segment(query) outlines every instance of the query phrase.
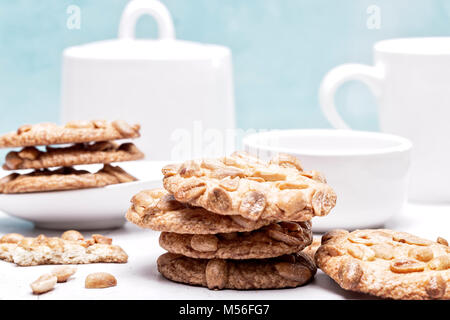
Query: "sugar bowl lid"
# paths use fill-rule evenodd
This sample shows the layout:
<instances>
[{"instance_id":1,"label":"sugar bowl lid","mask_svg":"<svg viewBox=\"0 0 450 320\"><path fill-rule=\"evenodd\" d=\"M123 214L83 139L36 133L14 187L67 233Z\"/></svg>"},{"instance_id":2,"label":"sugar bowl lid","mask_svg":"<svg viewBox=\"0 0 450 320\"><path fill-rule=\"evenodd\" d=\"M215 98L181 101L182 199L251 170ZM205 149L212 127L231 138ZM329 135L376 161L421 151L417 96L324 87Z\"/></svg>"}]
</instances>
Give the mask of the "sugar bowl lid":
<instances>
[{"instance_id":1,"label":"sugar bowl lid","mask_svg":"<svg viewBox=\"0 0 450 320\"><path fill-rule=\"evenodd\" d=\"M170 13L162 3L156 0L131 0L123 11L119 28L118 39L95 42L85 44L68 48L64 50L64 58L74 59L103 60L152 60L171 61L202 60L211 60L218 59L230 56L230 50L224 46L177 40L175 37L175 31L172 19ZM138 19L145 14L153 16L157 23L159 34L157 39L135 39L135 26Z\"/></svg>"}]
</instances>

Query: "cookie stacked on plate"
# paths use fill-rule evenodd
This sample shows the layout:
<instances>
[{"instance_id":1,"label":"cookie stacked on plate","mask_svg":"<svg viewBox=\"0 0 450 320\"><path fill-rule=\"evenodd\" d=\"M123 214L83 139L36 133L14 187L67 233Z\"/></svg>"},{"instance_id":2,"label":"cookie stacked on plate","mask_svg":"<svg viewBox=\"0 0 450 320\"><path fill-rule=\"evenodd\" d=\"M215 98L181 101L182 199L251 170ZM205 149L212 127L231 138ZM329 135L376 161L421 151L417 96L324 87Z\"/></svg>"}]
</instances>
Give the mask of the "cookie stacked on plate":
<instances>
[{"instance_id":1,"label":"cookie stacked on plate","mask_svg":"<svg viewBox=\"0 0 450 320\"><path fill-rule=\"evenodd\" d=\"M113 162L128 161L141 159L145 156L134 144L129 142L120 144L112 140L139 138L140 125L130 125L122 120L110 122L103 120L95 120L93 121L74 121L62 126L51 123L45 123L21 126L16 132L11 132L0 136L0 148L22 148L21 150L8 152L3 166L3 170L14 170L31 169L31 172L21 173L14 172L0 179L0 193L6 194L66 190L97 187L133 181L137 180L119 167L110 165ZM103 164L103 168L94 173L73 168L74 165L84 165L87 164ZM53 145L64 145L58 147Z\"/></svg>"},{"instance_id":2,"label":"cookie stacked on plate","mask_svg":"<svg viewBox=\"0 0 450 320\"><path fill-rule=\"evenodd\" d=\"M164 277L177 282L203 286L213 289L257 289L295 287L308 282L315 274L316 268L311 258L300 251L312 242L311 217L327 215L336 203L336 195L320 173L313 171L304 171L297 158L284 154L280 154L267 163L243 153L239 152L225 158L196 160L166 166L162 169L164 176L164 189L142 191L133 197L131 207L126 214L128 220L142 227L162 231L159 242L168 252L158 258L158 270Z\"/></svg>"}]
</instances>

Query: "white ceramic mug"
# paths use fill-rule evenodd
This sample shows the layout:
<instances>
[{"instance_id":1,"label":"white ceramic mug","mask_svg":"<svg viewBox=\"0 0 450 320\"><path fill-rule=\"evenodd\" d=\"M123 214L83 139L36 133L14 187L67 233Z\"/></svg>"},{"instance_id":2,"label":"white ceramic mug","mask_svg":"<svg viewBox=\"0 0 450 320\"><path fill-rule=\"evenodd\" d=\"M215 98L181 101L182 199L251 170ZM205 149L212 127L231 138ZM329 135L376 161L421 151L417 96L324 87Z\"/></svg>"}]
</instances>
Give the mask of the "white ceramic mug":
<instances>
[{"instance_id":1,"label":"white ceramic mug","mask_svg":"<svg viewBox=\"0 0 450 320\"><path fill-rule=\"evenodd\" d=\"M214 152L226 152L209 147L214 143L225 143L214 141L214 137L225 138L228 132L235 128L235 120L231 52L227 47L184 41L175 39L175 31L170 13L161 2L153 0L133 0L128 3L121 18L118 39L96 42L65 49L63 56L62 89L62 121L89 119L123 119L141 124L141 138L135 142L145 152L148 160L178 160L206 156L217 156ZM157 22L159 34L157 39L135 39L135 23L143 15L152 15ZM229 150L233 147L232 141L226 141Z\"/></svg>"},{"instance_id":2,"label":"white ceramic mug","mask_svg":"<svg viewBox=\"0 0 450 320\"><path fill-rule=\"evenodd\" d=\"M329 185L334 189L337 195L337 205L326 217L318 217L313 219L313 229L317 232L323 232L337 228L351 229L381 226L394 215L401 212L406 200L411 143L406 139L393 135L380 133L345 130L289 130L271 131L249 135L243 139L244 150L260 158L267 160L281 152L291 154L299 158L305 170L316 170L322 172L325 176Z\"/></svg>"},{"instance_id":3,"label":"white ceramic mug","mask_svg":"<svg viewBox=\"0 0 450 320\"><path fill-rule=\"evenodd\" d=\"M379 122L381 131L400 135L411 140L414 146L412 157L409 197L413 200L432 202L450 202L450 188L448 182L450 176L450 38L404 38L381 41L374 45L375 66L355 64L345 64L332 69L324 78L320 88L320 104L324 113L333 126L340 129L348 129L349 127L337 112L333 101L336 90L343 83L350 80L359 80L366 84L377 98L379 109Z\"/></svg>"}]
</instances>

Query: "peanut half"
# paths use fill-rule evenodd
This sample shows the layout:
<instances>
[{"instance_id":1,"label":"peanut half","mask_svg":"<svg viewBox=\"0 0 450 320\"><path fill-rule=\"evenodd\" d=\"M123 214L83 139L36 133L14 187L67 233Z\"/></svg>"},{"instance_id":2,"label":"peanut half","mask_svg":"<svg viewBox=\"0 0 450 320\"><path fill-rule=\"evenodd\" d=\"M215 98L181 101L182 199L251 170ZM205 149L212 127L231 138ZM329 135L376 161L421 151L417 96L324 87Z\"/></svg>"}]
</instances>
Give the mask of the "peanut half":
<instances>
[{"instance_id":1,"label":"peanut half","mask_svg":"<svg viewBox=\"0 0 450 320\"><path fill-rule=\"evenodd\" d=\"M57 278L55 275L51 274L44 274L32 283L31 282L30 286L34 294L40 294L45 293L53 289L57 282Z\"/></svg>"},{"instance_id":2,"label":"peanut half","mask_svg":"<svg viewBox=\"0 0 450 320\"><path fill-rule=\"evenodd\" d=\"M76 241L80 241L84 240L84 238L82 234L79 231L75 230L66 230L61 236L61 238L65 240Z\"/></svg>"},{"instance_id":3,"label":"peanut half","mask_svg":"<svg viewBox=\"0 0 450 320\"><path fill-rule=\"evenodd\" d=\"M115 277L112 275L108 273L103 272L100 272L96 273L92 273L87 276L85 280L85 288L90 288L88 289L97 288L105 288L112 287L117 285L117 281Z\"/></svg>"},{"instance_id":4,"label":"peanut half","mask_svg":"<svg viewBox=\"0 0 450 320\"><path fill-rule=\"evenodd\" d=\"M24 239L24 236L20 234L14 233L9 233L11 234L7 234L0 238L0 243L18 243Z\"/></svg>"},{"instance_id":5,"label":"peanut half","mask_svg":"<svg viewBox=\"0 0 450 320\"><path fill-rule=\"evenodd\" d=\"M66 282L72 275L76 273L77 269L75 267L65 266L57 266L59 267L55 267L52 271L52 274L57 277L57 282L59 283Z\"/></svg>"}]
</instances>

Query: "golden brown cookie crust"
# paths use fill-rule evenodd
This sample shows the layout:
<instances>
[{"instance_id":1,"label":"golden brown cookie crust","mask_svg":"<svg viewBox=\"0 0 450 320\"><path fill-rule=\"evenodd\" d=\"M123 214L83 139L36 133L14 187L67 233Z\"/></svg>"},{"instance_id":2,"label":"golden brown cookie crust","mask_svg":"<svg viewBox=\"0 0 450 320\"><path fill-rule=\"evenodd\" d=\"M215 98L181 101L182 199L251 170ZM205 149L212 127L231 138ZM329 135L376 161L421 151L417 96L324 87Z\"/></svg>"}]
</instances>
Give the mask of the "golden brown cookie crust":
<instances>
[{"instance_id":1,"label":"golden brown cookie crust","mask_svg":"<svg viewBox=\"0 0 450 320\"><path fill-rule=\"evenodd\" d=\"M183 234L211 234L235 232L242 232L255 230L269 224L269 221L261 220L256 222L239 217L223 216L212 213L202 208L194 207L178 202L165 189L144 190L135 195L131 200L132 205L127 212L126 216L127 220L141 227L161 231L171 232Z\"/></svg>"},{"instance_id":2,"label":"golden brown cookie crust","mask_svg":"<svg viewBox=\"0 0 450 320\"><path fill-rule=\"evenodd\" d=\"M240 289L244 290L253 289L269 289L295 287L303 285L310 281L314 277L316 270L314 263L308 256L301 253L292 254L270 259L239 260L203 259L196 259L170 253L166 253L159 257L157 263L159 272L166 278L173 281L187 284L206 287L210 289Z\"/></svg>"},{"instance_id":3,"label":"golden brown cookie crust","mask_svg":"<svg viewBox=\"0 0 450 320\"><path fill-rule=\"evenodd\" d=\"M311 225L309 222L280 222L249 232L240 233L236 232L232 233L225 233L213 235L200 235L182 234L163 232L160 236L159 240L160 246L171 253L180 254L193 258L214 259L255 259L270 258L301 251L304 248L311 243L312 238Z\"/></svg>"},{"instance_id":4,"label":"golden brown cookie crust","mask_svg":"<svg viewBox=\"0 0 450 320\"><path fill-rule=\"evenodd\" d=\"M17 245L13 243L4 243L0 242L0 260L2 260L8 262L13 262L13 253Z\"/></svg>"},{"instance_id":5,"label":"golden brown cookie crust","mask_svg":"<svg viewBox=\"0 0 450 320\"><path fill-rule=\"evenodd\" d=\"M322 237L322 244L315 254L315 259L317 266L338 283L343 289L366 293L385 298L398 299L450 299L450 250L448 246L406 233L383 229L368 229L366 230L357 230L350 233L344 230L337 230L329 232Z\"/></svg>"},{"instance_id":6,"label":"golden brown cookie crust","mask_svg":"<svg viewBox=\"0 0 450 320\"><path fill-rule=\"evenodd\" d=\"M306 254L312 258L313 259L318 248L320 247L321 243L321 239L320 237L316 237L314 236L311 243L302 250L302 252Z\"/></svg>"},{"instance_id":7,"label":"golden brown cookie crust","mask_svg":"<svg viewBox=\"0 0 450 320\"><path fill-rule=\"evenodd\" d=\"M110 122L103 120L94 120L90 121L72 121L63 126L60 126L53 123L41 123L33 125L24 125L19 127L17 131L8 133L0 136L0 148L7 148L46 145L80 143L96 141L101 141L136 138L140 136L139 131L141 127L137 124L131 125L122 120L118 120Z\"/></svg>"},{"instance_id":8,"label":"golden brown cookie crust","mask_svg":"<svg viewBox=\"0 0 450 320\"><path fill-rule=\"evenodd\" d=\"M21 174L13 173L0 179L0 193L10 194L19 193L25 193L49 191L55 191L79 189L101 187L114 184L136 181L136 178L130 175L120 168L105 164L103 168L94 174L84 170L77 170L70 167L65 167L51 171L52 170L39 170L26 174Z\"/></svg>"},{"instance_id":9,"label":"golden brown cookie crust","mask_svg":"<svg viewBox=\"0 0 450 320\"><path fill-rule=\"evenodd\" d=\"M179 201L204 208L212 212L224 215L238 215L251 220L264 219L274 221L306 221L315 216L326 216L336 204L336 195L331 187L327 185L323 176L317 172L304 172L298 159L290 155L280 154L267 163L263 162L244 153L238 152L230 156L219 159L192 160L178 165L168 165L162 169L164 176L164 187Z\"/></svg>"},{"instance_id":10,"label":"golden brown cookie crust","mask_svg":"<svg viewBox=\"0 0 450 320\"><path fill-rule=\"evenodd\" d=\"M21 236L13 241L7 240L8 236L7 234L0 239L0 259L14 263L20 266L27 266L57 264L77 264L100 263L126 263L128 259L126 252L120 247L112 244L112 239L99 235L93 235L91 239L85 239L82 237L78 240L61 237L48 237L41 235L35 238Z\"/></svg>"},{"instance_id":11,"label":"golden brown cookie crust","mask_svg":"<svg viewBox=\"0 0 450 320\"><path fill-rule=\"evenodd\" d=\"M45 153L34 147L26 147L19 151L12 151L7 154L5 163L3 169L8 170L31 169L38 169L54 167L68 167L76 165L102 163L107 163L138 160L144 158L144 154L132 143L124 143L120 145L113 142L105 141L89 144L78 144L68 147L55 148L47 146Z\"/></svg>"}]
</instances>

